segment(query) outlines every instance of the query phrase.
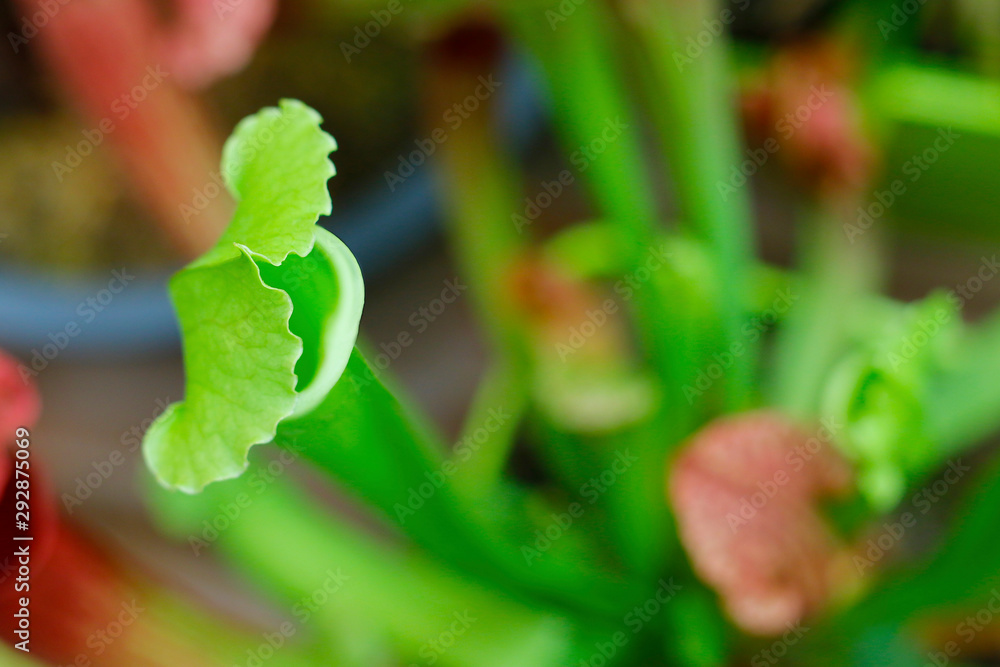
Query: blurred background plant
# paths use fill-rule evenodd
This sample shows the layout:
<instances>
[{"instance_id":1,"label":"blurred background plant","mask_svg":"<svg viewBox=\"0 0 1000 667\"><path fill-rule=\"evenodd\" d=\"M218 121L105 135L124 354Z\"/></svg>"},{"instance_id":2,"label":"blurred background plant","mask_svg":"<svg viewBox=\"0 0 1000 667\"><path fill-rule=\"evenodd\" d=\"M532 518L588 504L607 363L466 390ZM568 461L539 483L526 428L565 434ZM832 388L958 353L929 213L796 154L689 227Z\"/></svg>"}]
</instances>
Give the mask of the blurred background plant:
<instances>
[{"instance_id":1,"label":"blurred background plant","mask_svg":"<svg viewBox=\"0 0 1000 667\"><path fill-rule=\"evenodd\" d=\"M178 651L202 645L208 626L221 640L203 664L471 665L988 664L997 658L999 475L989 440L1000 424L1000 325L994 312L1000 139L1000 26L996 2L701 0L142 2L3 3L10 51L2 56L0 227L2 341L22 355L19 376L39 383L48 407L35 439L71 521L87 520L91 494L105 499L82 527L130 568L151 569L181 596L146 581L142 600L163 601L145 630ZM177 361L117 356L168 349L177 339L163 284L169 271L212 245L233 211L217 169L223 139L237 120L282 97L299 98L320 111L339 144L330 226L358 256L370 287L362 347L378 380L405 387L446 436L422 438L404 417L355 434L365 450L344 455L313 430L278 437L285 449L255 454L253 470L191 498L154 489L146 493L158 533L132 512L112 455L133 459L145 427L180 391ZM70 638L103 629L118 613L107 586L81 595L113 609L88 627L51 631L64 650L37 656L61 665L82 654L94 664L117 664ZM122 264L139 278L112 292L108 273ZM126 665L156 660L121 649ZM86 454L68 446L85 438L95 444ZM451 259L438 248L437 220Z\"/></svg>"}]
</instances>

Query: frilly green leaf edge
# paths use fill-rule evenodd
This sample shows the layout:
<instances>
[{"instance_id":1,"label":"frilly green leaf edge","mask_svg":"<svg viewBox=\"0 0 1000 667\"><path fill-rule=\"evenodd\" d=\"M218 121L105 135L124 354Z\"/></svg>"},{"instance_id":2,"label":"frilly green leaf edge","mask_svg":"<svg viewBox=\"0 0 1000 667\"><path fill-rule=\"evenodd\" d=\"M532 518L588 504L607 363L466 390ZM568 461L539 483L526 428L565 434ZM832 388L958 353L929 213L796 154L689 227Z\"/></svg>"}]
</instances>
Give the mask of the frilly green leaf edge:
<instances>
[{"instance_id":1,"label":"frilly green leaf edge","mask_svg":"<svg viewBox=\"0 0 1000 667\"><path fill-rule=\"evenodd\" d=\"M145 463L162 486L195 494L210 483L239 476L247 467L251 447L272 441L280 422L293 415L303 415L317 406L340 379L356 342L364 299L363 280L355 258L339 239L314 224L332 209L326 183L336 172L328 154L337 148L334 139L319 128L322 119L314 110L296 100L282 100L278 108L266 108L240 122L224 147L222 165L224 179L238 203L231 223L215 247L173 276L169 287L182 332L186 380L185 401L173 404L153 422L143 439ZM292 331L294 309L305 309L317 331L300 336Z\"/></svg>"}]
</instances>

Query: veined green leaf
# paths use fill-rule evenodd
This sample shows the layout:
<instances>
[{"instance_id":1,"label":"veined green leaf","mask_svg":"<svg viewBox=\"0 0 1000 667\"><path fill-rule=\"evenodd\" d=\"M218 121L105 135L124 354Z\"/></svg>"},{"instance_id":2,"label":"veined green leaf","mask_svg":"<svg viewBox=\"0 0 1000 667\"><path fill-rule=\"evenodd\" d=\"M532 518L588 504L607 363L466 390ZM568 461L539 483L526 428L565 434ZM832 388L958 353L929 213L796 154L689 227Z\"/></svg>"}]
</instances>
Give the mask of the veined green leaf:
<instances>
[{"instance_id":1,"label":"veined green leaf","mask_svg":"<svg viewBox=\"0 0 1000 667\"><path fill-rule=\"evenodd\" d=\"M267 108L241 122L225 145L222 164L225 181L239 203L232 222L215 247L177 274L169 286L183 334L187 383L185 401L171 405L149 429L143 445L147 464L163 485L194 493L210 482L237 476L247 467L247 453L253 445L272 441L279 423L290 415L306 413L320 403L342 374L356 340L363 301L363 282L355 259L337 238L314 225L320 216L332 210L326 182L336 172L328 156L337 143L318 127L322 119L316 112L298 101L283 100L278 108Z\"/></svg>"}]
</instances>

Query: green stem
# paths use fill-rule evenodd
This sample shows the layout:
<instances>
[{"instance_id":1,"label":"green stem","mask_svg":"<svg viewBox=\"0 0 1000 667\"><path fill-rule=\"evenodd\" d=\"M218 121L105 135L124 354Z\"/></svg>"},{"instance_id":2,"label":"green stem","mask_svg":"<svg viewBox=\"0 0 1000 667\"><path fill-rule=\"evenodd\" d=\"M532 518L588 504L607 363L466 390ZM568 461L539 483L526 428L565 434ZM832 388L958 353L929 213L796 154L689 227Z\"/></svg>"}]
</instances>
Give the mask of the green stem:
<instances>
[{"instance_id":1,"label":"green stem","mask_svg":"<svg viewBox=\"0 0 1000 667\"><path fill-rule=\"evenodd\" d=\"M480 313L500 345L496 368L483 384L467 420L467 433L482 428L483 417L499 406L510 406L517 419L489 436L483 446L455 475L459 491L476 501L488 497L505 464L523 410L527 407L529 356L524 324L519 315L504 305L511 301L507 269L516 254L526 254L526 233L514 223L515 203L510 173L489 131L486 113L470 117L441 150L452 213L449 234L478 302ZM518 6L508 7L539 51L549 74L566 141L572 146L600 138L611 120L620 119L624 128L588 166L595 178L590 182L599 204L615 223L615 228L626 241L626 267L634 268L645 259L652 242L653 205L650 194L643 190L641 158L624 94L618 86L612 64L606 18L601 17L601 4L590 3L579 7L571 20L552 36L539 34L538 14L525 15ZM648 561L662 552L649 546L662 540L662 512L639 510L617 526L631 546L628 553L645 564L644 571L651 571ZM680 416L663 421L678 430L675 437L659 428L641 455L646 466L636 474L653 481L636 485L655 507L662 507L662 451L679 438ZM445 106L474 83L476 78L460 67L447 70L440 68L433 80L438 106ZM638 288L648 327L660 327L666 301L660 299L655 285ZM672 329L663 327L658 350L681 350L669 344ZM683 405L675 401L665 401L673 410ZM638 521L644 530L626 531ZM580 453L559 458L560 465Z\"/></svg>"},{"instance_id":2,"label":"green stem","mask_svg":"<svg viewBox=\"0 0 1000 667\"><path fill-rule=\"evenodd\" d=\"M461 446L479 446L477 453L463 463L456 463L459 467L455 477L455 484L458 491L466 497L478 502L492 494L501 480L528 404L524 373L511 362L495 364L489 368L477 391L465 421L460 442Z\"/></svg>"},{"instance_id":3,"label":"green stem","mask_svg":"<svg viewBox=\"0 0 1000 667\"><path fill-rule=\"evenodd\" d=\"M656 218L655 198L645 172L638 124L622 84L612 26L615 21L602 1L579 3L571 16L549 27L543 19L545 15L539 2L505 2L502 7L515 32L537 58L544 71L559 132L574 169L585 174L588 187L601 214L619 225L627 243L624 252L646 251ZM590 152L580 151L592 145L596 147Z\"/></svg>"},{"instance_id":4,"label":"green stem","mask_svg":"<svg viewBox=\"0 0 1000 667\"><path fill-rule=\"evenodd\" d=\"M710 250L719 295L718 307L725 337L724 350L738 343L746 347L727 374L726 401L728 409L746 408L753 394L758 353L756 344L742 333L749 309L749 275L753 260L751 212L745 189L728 187L732 167L738 163L739 145L734 110L733 89L728 74L728 47L722 34L695 59L685 57L686 39L704 29L703 20L715 18L717 4L705 0L664 2L633 0L626 7L643 54L649 102L672 175L682 219Z\"/></svg>"},{"instance_id":5,"label":"green stem","mask_svg":"<svg viewBox=\"0 0 1000 667\"><path fill-rule=\"evenodd\" d=\"M468 621L452 646L438 655L442 664L457 667L476 665L524 665L548 667L566 663L579 632L567 620L537 604L529 608L497 590L476 585L439 567L415 553L406 554L376 542L317 507L283 479L276 479L259 495L245 478L212 486L202 498L165 493L159 496L160 510L186 513L187 530L212 516L219 506L242 495L253 499L242 503L240 516L220 532L215 547L228 559L274 594L292 613L297 635L334 637L340 645L330 650L366 654L378 651L370 645L361 651L346 645L360 638L415 659L432 646L429 642L447 632L457 618Z\"/></svg>"},{"instance_id":6,"label":"green stem","mask_svg":"<svg viewBox=\"0 0 1000 667\"><path fill-rule=\"evenodd\" d=\"M491 122L492 116L488 107L471 114L440 148L438 156L445 198L449 214L446 219L448 236L463 276L469 283L479 319L485 326L487 335L500 354L518 354L523 344L518 328L518 315L509 290L509 276L512 265L524 252L527 238L517 233L512 217L518 202L516 176L496 142ZM433 69L429 108L448 108L477 87L477 72L458 67Z\"/></svg>"},{"instance_id":7,"label":"green stem","mask_svg":"<svg viewBox=\"0 0 1000 667\"><path fill-rule=\"evenodd\" d=\"M583 176L600 215L615 227L614 243L606 250L622 256L627 273L620 279L641 280L629 299L641 345L661 383L663 395L659 432L662 449L669 448L687 434L693 421L681 388L694 369L678 332L683 329L684 309L672 307L672 295L665 292L660 280L648 278L657 264L651 258L659 241L656 200L647 175L639 125L623 83L614 17L603 1L578 4L572 14L562 21L542 22L539 17L549 17L545 3L507 2L501 6L513 29L538 60L544 72L559 134L576 176Z\"/></svg>"},{"instance_id":8,"label":"green stem","mask_svg":"<svg viewBox=\"0 0 1000 667\"><path fill-rule=\"evenodd\" d=\"M430 439L426 430L415 428L408 412L377 379L359 352L354 351L343 376L319 407L303 417L281 423L274 442L299 453L334 479L339 479L387 519L396 524L418 543L461 569L488 579L511 581L528 593L601 616L612 613L624 592L607 574L587 569L588 558L572 550L569 541L555 541L547 558L530 564L525 558L521 547L534 543L533 526L523 519L525 497L503 500L495 494L474 507L462 502L453 482L457 467L445 458L443 445ZM492 505L496 510L493 514L482 509Z\"/></svg>"},{"instance_id":9,"label":"green stem","mask_svg":"<svg viewBox=\"0 0 1000 667\"><path fill-rule=\"evenodd\" d=\"M494 492L504 469L527 403L526 341L520 315L511 290L511 267L526 254L526 238L513 220L517 199L516 177L495 137L492 108L486 105L454 130L449 141L441 146L438 156L448 210L448 237L464 278L469 282L477 314L491 344L493 360L468 413L461 441L474 443L477 452L460 466L455 476L456 489L468 499L478 502ZM476 88L481 77L477 68L451 58L431 59L428 108L447 108ZM493 411L504 415L501 421ZM493 428L483 428L488 421Z\"/></svg>"}]
</instances>

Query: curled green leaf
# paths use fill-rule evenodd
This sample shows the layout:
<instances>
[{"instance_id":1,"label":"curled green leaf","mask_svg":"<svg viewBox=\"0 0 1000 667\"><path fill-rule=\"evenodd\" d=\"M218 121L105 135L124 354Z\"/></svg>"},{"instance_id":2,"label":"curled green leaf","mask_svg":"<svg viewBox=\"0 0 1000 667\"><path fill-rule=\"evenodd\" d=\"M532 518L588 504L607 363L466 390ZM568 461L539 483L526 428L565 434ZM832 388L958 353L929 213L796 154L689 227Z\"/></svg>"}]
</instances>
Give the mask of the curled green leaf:
<instances>
[{"instance_id":1,"label":"curled green leaf","mask_svg":"<svg viewBox=\"0 0 1000 667\"><path fill-rule=\"evenodd\" d=\"M929 389L934 378L949 366L962 330L960 316L953 301L943 294L935 294L922 301L889 313L865 342L838 362L832 371L823 397L823 412L843 420L846 428L837 442L840 447L858 466L858 487L873 507L886 512L897 504L912 481L934 469L943 459L941 444L932 440L927 429L927 411L932 399Z\"/></svg>"},{"instance_id":2,"label":"curled green leaf","mask_svg":"<svg viewBox=\"0 0 1000 667\"><path fill-rule=\"evenodd\" d=\"M363 300L363 282L355 258L337 238L314 224L332 209L326 182L336 172L328 156L337 143L318 127L322 120L316 112L298 101L283 100L278 108L267 108L241 122L225 145L222 168L226 183L239 203L231 223L215 247L174 276L169 288L180 322L185 347L186 399L169 407L152 425L144 438L144 453L148 466L163 485L194 493L210 482L239 476L247 466L247 453L253 445L272 441L281 420L313 410L341 377L356 342Z\"/></svg>"}]
</instances>

